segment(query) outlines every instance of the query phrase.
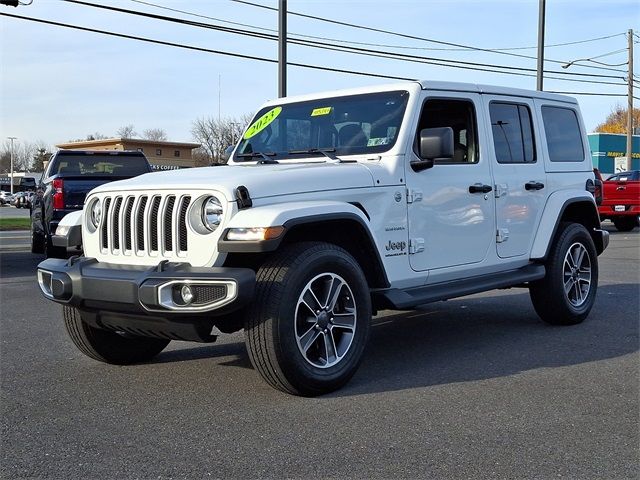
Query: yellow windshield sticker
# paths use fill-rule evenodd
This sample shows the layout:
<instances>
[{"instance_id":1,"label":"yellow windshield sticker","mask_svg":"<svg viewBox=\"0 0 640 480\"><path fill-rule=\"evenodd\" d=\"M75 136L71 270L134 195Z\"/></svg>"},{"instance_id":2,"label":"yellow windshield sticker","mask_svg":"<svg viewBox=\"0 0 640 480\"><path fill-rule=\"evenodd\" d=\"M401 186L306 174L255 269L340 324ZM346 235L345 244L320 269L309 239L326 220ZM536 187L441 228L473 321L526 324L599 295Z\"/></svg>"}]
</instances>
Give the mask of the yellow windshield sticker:
<instances>
[{"instance_id":1,"label":"yellow windshield sticker","mask_svg":"<svg viewBox=\"0 0 640 480\"><path fill-rule=\"evenodd\" d=\"M327 115L331 112L332 108L333 107L324 107L322 108L317 108L312 111L311 116L316 116Z\"/></svg>"},{"instance_id":2,"label":"yellow windshield sticker","mask_svg":"<svg viewBox=\"0 0 640 480\"><path fill-rule=\"evenodd\" d=\"M259 133L275 120L282 110L282 107L278 106L270 110L259 118L248 128L243 137L245 139L251 138Z\"/></svg>"}]
</instances>

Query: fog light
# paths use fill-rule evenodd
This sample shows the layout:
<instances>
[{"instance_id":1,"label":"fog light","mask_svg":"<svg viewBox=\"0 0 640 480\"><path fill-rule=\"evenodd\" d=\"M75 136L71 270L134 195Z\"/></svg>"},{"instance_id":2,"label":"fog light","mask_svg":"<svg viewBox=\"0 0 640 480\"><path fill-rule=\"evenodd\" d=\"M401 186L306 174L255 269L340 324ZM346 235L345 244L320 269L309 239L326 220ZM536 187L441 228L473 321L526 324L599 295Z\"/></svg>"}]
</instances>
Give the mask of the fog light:
<instances>
[{"instance_id":1,"label":"fog light","mask_svg":"<svg viewBox=\"0 0 640 480\"><path fill-rule=\"evenodd\" d=\"M190 286L185 284L186 285L183 285L180 291L182 301L184 302L184 305L189 305L194 299L194 294Z\"/></svg>"}]
</instances>

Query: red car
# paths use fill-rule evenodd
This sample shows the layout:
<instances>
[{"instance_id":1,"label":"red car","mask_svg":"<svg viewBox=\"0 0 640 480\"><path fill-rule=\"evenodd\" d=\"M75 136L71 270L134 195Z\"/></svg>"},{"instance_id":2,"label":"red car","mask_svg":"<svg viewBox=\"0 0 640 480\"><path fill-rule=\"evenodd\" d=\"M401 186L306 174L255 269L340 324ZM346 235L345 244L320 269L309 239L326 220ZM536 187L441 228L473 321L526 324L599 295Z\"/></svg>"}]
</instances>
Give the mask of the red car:
<instances>
[{"instance_id":1,"label":"red car","mask_svg":"<svg viewBox=\"0 0 640 480\"><path fill-rule=\"evenodd\" d=\"M618 173L610 176L603 182L600 172L596 169L594 169L595 176L602 181L602 194L603 199L598 209L601 220L610 219L619 231L630 231L640 225L639 221L640 211L640 171L638 170Z\"/></svg>"}]
</instances>

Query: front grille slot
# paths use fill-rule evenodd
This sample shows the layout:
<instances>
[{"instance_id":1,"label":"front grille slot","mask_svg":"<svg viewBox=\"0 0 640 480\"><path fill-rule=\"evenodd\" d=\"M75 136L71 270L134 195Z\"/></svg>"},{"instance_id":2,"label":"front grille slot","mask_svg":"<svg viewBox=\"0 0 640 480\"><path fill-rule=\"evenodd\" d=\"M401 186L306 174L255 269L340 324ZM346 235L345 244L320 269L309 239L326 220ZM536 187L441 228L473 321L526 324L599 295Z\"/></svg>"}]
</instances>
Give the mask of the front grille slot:
<instances>
[{"instance_id":1,"label":"front grille slot","mask_svg":"<svg viewBox=\"0 0 640 480\"><path fill-rule=\"evenodd\" d=\"M113 217L113 250L120 250L120 212L122 201L122 197L117 197L114 204Z\"/></svg>"},{"instance_id":2,"label":"front grille slot","mask_svg":"<svg viewBox=\"0 0 640 480\"><path fill-rule=\"evenodd\" d=\"M124 212L124 223L125 245L125 250L130 251L132 250L132 238L133 234L131 226L132 222L132 218L131 218L133 207L134 201L134 197L129 197L126 202Z\"/></svg>"},{"instance_id":3,"label":"front grille slot","mask_svg":"<svg viewBox=\"0 0 640 480\"><path fill-rule=\"evenodd\" d=\"M176 199L175 196L169 196L165 207L163 216L164 232L164 247L165 251L173 251L173 232L172 217Z\"/></svg>"},{"instance_id":4,"label":"front grille slot","mask_svg":"<svg viewBox=\"0 0 640 480\"><path fill-rule=\"evenodd\" d=\"M151 251L158 251L158 214L160 206L161 201L161 197L154 197L152 203L150 218L150 241L151 245L150 247Z\"/></svg>"},{"instance_id":5,"label":"front grille slot","mask_svg":"<svg viewBox=\"0 0 640 480\"><path fill-rule=\"evenodd\" d=\"M188 242L187 215L192 196L187 195L130 195L108 197L104 198L104 219L100 232L101 248L115 254L121 254L143 256L147 255L171 258L175 256L184 256L188 249Z\"/></svg>"},{"instance_id":6,"label":"front grille slot","mask_svg":"<svg viewBox=\"0 0 640 480\"><path fill-rule=\"evenodd\" d=\"M179 225L178 229L179 241L179 252L185 252L188 250L187 229L187 213L191 198L187 196L188 197L183 197L180 208L179 217Z\"/></svg>"},{"instance_id":7,"label":"front grille slot","mask_svg":"<svg viewBox=\"0 0 640 480\"><path fill-rule=\"evenodd\" d=\"M101 238L101 249L109 249L108 235L109 225L108 226L109 213L111 202L111 198L107 198L105 201L102 225Z\"/></svg>"},{"instance_id":8,"label":"front grille slot","mask_svg":"<svg viewBox=\"0 0 640 480\"><path fill-rule=\"evenodd\" d=\"M145 231L144 227L145 215L145 209L147 204L148 198L147 196L142 196L140 200L137 211L136 220L136 227L137 249L140 252L144 252L145 248L145 239L144 235Z\"/></svg>"}]
</instances>

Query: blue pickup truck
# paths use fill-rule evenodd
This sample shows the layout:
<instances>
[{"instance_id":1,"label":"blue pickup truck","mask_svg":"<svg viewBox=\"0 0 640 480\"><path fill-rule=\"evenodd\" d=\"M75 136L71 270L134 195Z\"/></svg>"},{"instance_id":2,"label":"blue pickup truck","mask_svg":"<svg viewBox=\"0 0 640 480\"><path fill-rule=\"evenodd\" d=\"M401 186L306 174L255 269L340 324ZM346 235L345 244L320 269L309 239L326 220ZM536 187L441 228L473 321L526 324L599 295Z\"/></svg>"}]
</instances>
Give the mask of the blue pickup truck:
<instances>
[{"instance_id":1,"label":"blue pickup truck","mask_svg":"<svg viewBox=\"0 0 640 480\"><path fill-rule=\"evenodd\" d=\"M134 151L59 150L52 158L43 175L32 205L31 214L31 252L36 253L44 253L47 257L64 258L67 253L66 248L54 245L52 238L61 219L70 212L82 209L87 194L94 188L105 183L129 178L152 171L150 164L142 152Z\"/></svg>"}]
</instances>

